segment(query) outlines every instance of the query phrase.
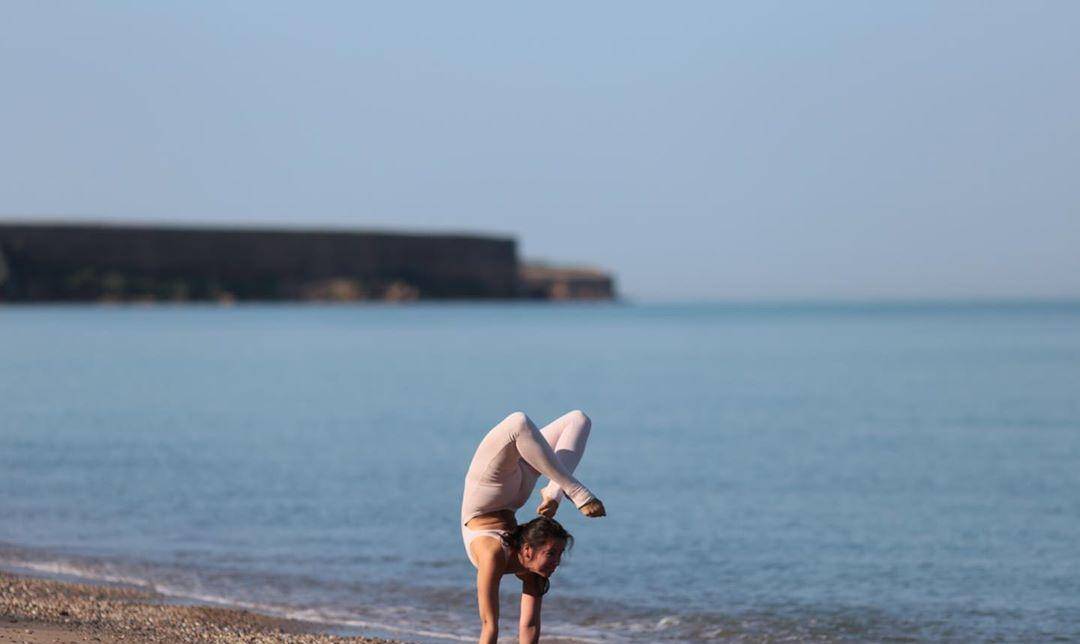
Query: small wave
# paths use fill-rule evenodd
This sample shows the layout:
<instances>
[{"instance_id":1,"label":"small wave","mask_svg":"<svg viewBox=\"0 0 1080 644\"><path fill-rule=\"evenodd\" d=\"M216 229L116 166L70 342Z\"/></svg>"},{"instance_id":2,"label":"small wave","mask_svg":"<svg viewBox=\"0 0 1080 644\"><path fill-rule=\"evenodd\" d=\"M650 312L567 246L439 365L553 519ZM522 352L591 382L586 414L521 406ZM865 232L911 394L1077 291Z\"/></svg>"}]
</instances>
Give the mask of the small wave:
<instances>
[{"instance_id":1,"label":"small wave","mask_svg":"<svg viewBox=\"0 0 1080 644\"><path fill-rule=\"evenodd\" d=\"M155 587L150 581L141 578L106 572L90 566L80 565L65 561L42 561L5 558L0 558L0 566L10 568L36 572L54 576L65 577L132 586L151 590Z\"/></svg>"},{"instance_id":2,"label":"small wave","mask_svg":"<svg viewBox=\"0 0 1080 644\"><path fill-rule=\"evenodd\" d=\"M349 628L360 630L375 630L457 641L473 641L474 637L463 637L455 634L361 619L351 616L333 614L324 609L316 608L296 608L249 602L233 598L217 595L193 592L164 585L156 585L155 590L161 594L179 599L185 599L243 609L265 615L329 626Z\"/></svg>"},{"instance_id":3,"label":"small wave","mask_svg":"<svg viewBox=\"0 0 1080 644\"><path fill-rule=\"evenodd\" d=\"M349 617L328 614L325 610L316 608L296 608L249 602L225 596L193 592L164 585L156 585L155 590L163 595L179 599L184 599L230 607L243 609L265 615L330 626L370 630L375 629L383 631L403 633L459 641L471 641L475 638L462 637L451 634Z\"/></svg>"},{"instance_id":4,"label":"small wave","mask_svg":"<svg viewBox=\"0 0 1080 644\"><path fill-rule=\"evenodd\" d=\"M252 602L224 595L196 591L125 574L120 574L107 570L105 566L64 560L44 560L7 556L1 556L0 567L16 572L38 573L47 576L126 585L147 590L169 598L245 610L273 617L295 620L332 627L403 634L450 641L473 641L475 637L464 637L457 634L410 626L357 618L353 615L337 614L321 608L300 608ZM380 607L389 612L395 611L392 607Z\"/></svg>"},{"instance_id":5,"label":"small wave","mask_svg":"<svg viewBox=\"0 0 1080 644\"><path fill-rule=\"evenodd\" d=\"M474 641L476 637L465 637L451 633L394 625L351 617L330 616L320 609L295 609L285 611L279 616L301 621L366 630L379 630L456 641Z\"/></svg>"},{"instance_id":6,"label":"small wave","mask_svg":"<svg viewBox=\"0 0 1080 644\"><path fill-rule=\"evenodd\" d=\"M19 547L0 547L0 567L92 582L114 583L151 591L171 600L240 609L269 616L308 622L332 631L353 632L423 641L464 642L475 640L473 620L442 608L472 603L461 588L407 586L399 581L378 581L381 598L392 603L366 602L360 598L373 591L369 583L355 589L330 582L329 588L340 592L335 600L321 603L318 594L293 604L288 601L261 601L249 595L247 589L274 586L275 577L263 577L266 573L231 571L223 578L220 571L54 555ZM671 641L730 639L732 637L767 634L771 636L799 635L801 640L828 639L815 630L801 630L798 620L790 624L764 615L747 623L745 616L684 613L641 609L586 597L553 597L552 616L563 616L545 625L546 639L584 644L657 640ZM285 577L288 586L328 583L314 578ZM368 585L365 595L353 594Z\"/></svg>"}]
</instances>

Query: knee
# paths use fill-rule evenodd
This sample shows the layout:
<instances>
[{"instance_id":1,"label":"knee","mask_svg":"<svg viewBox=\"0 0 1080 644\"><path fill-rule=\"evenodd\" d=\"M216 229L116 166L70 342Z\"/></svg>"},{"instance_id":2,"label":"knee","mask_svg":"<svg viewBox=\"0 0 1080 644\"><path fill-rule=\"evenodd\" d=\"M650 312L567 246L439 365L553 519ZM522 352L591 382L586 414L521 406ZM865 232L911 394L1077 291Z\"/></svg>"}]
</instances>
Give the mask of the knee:
<instances>
[{"instance_id":1,"label":"knee","mask_svg":"<svg viewBox=\"0 0 1080 644\"><path fill-rule=\"evenodd\" d=\"M516 411L507 416L507 417L504 421L515 435L522 431L528 431L530 426L534 426L531 420L524 412Z\"/></svg>"},{"instance_id":2,"label":"knee","mask_svg":"<svg viewBox=\"0 0 1080 644\"><path fill-rule=\"evenodd\" d=\"M571 421L575 426L580 427L582 432L588 432L591 428L591 420L582 410L572 410L568 415Z\"/></svg>"}]
</instances>

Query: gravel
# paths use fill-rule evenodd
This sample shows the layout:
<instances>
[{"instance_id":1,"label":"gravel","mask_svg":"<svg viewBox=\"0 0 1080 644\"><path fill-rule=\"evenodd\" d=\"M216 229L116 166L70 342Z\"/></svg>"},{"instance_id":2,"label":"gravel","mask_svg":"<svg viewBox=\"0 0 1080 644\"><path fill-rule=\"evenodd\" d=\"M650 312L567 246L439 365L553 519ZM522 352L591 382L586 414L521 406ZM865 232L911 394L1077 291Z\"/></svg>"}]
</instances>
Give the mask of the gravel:
<instances>
[{"instance_id":1,"label":"gravel","mask_svg":"<svg viewBox=\"0 0 1080 644\"><path fill-rule=\"evenodd\" d=\"M23 577L0 572L0 617L5 633L32 630L35 624L60 626L93 639L139 643L179 642L260 644L265 643L390 643L394 641L379 638L334 636L317 633L313 624L261 615L247 611L207 606L172 604L150 591L120 586L97 586Z\"/></svg>"}]
</instances>

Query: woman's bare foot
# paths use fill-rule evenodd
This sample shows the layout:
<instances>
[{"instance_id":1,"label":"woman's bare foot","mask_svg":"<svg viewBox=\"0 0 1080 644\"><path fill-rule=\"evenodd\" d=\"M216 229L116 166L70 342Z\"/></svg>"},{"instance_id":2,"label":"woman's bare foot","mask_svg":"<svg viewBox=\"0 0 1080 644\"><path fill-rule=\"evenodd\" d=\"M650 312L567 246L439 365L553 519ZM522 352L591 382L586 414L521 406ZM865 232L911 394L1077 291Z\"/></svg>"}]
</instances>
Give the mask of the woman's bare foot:
<instances>
[{"instance_id":1,"label":"woman's bare foot","mask_svg":"<svg viewBox=\"0 0 1080 644\"><path fill-rule=\"evenodd\" d=\"M594 498L579 508L580 510L585 516L594 518L599 517L606 516L606 511L602 502L598 499Z\"/></svg>"},{"instance_id":2,"label":"woman's bare foot","mask_svg":"<svg viewBox=\"0 0 1080 644\"><path fill-rule=\"evenodd\" d=\"M537 509L537 513L548 518L553 518L556 513L559 506L559 502L558 500L543 498L542 496L542 502Z\"/></svg>"}]
</instances>

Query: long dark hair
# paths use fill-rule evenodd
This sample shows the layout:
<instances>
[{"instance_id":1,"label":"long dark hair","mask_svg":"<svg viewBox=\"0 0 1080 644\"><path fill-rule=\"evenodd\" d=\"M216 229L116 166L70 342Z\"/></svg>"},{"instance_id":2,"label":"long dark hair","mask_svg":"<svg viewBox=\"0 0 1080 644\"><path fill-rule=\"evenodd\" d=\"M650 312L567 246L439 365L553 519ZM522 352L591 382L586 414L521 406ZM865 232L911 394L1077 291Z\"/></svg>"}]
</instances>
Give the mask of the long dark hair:
<instances>
[{"instance_id":1,"label":"long dark hair","mask_svg":"<svg viewBox=\"0 0 1080 644\"><path fill-rule=\"evenodd\" d=\"M558 522L548 517L540 516L530 521L517 526L511 531L502 537L503 541L513 549L520 550L523 545L529 545L535 549L540 547L548 541L555 539L565 541L565 550L569 551L573 544L575 538Z\"/></svg>"},{"instance_id":2,"label":"long dark hair","mask_svg":"<svg viewBox=\"0 0 1080 644\"><path fill-rule=\"evenodd\" d=\"M502 536L502 541L515 550L519 551L523 545L529 545L534 549L538 549L550 540L563 540L566 552L572 547L574 540L573 536L559 523L553 519L544 516L540 516L526 523L518 525L511 531ZM550 581L545 577L539 576L538 581L540 585L539 592L541 596L547 593L550 587Z\"/></svg>"}]
</instances>

